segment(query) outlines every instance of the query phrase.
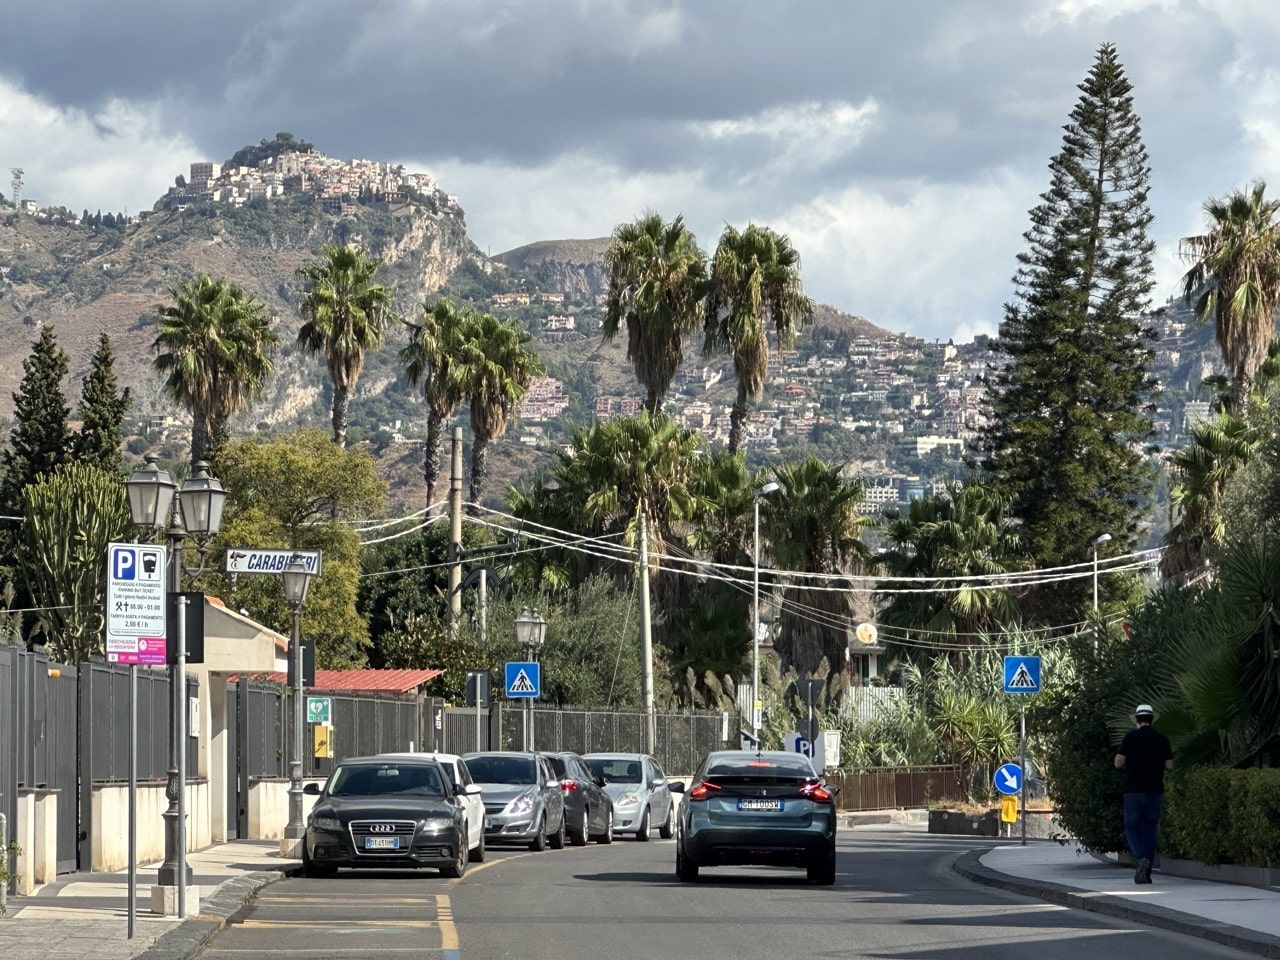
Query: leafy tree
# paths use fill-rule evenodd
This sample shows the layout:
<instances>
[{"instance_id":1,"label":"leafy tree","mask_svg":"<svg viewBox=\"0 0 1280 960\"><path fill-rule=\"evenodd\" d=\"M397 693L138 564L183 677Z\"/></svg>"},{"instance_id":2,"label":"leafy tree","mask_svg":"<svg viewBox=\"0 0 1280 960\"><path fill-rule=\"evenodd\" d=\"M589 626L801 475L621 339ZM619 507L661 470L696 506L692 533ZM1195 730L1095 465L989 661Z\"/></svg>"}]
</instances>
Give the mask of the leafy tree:
<instances>
[{"instance_id":1,"label":"leafy tree","mask_svg":"<svg viewBox=\"0 0 1280 960\"><path fill-rule=\"evenodd\" d=\"M173 303L158 306L158 332L152 346L157 354L152 364L165 376L165 393L190 411L193 418L191 463L210 459L211 451L224 442L229 417L248 410L275 369L273 360L277 339L263 305L253 296L232 283L200 274L193 280L181 282L169 290Z\"/></svg>"},{"instance_id":2,"label":"leafy tree","mask_svg":"<svg viewBox=\"0 0 1280 960\"><path fill-rule=\"evenodd\" d=\"M1265 183L1258 180L1248 192L1236 190L1224 199L1211 198L1203 205L1209 225L1206 234L1182 239L1182 256L1193 264L1183 279L1184 296L1201 319L1214 318L1216 339L1232 380L1233 398L1242 399L1254 374L1265 359L1275 333L1276 312L1280 297L1280 223L1276 223L1280 200L1264 200Z\"/></svg>"},{"instance_id":3,"label":"leafy tree","mask_svg":"<svg viewBox=\"0 0 1280 960\"><path fill-rule=\"evenodd\" d=\"M117 383L114 367L114 358L109 337L104 330L100 335L99 346L92 359L90 370L82 382L82 393L77 412L82 424L75 442L76 456L79 461L92 463L108 473L119 474L122 468L121 448L123 444L121 428L130 403L129 388L117 394Z\"/></svg>"},{"instance_id":4,"label":"leafy tree","mask_svg":"<svg viewBox=\"0 0 1280 960\"><path fill-rule=\"evenodd\" d=\"M627 359L633 363L637 380L646 390L645 406L651 415L657 415L683 358L683 336L695 330L702 313L707 275L706 258L680 216L667 224L657 213L649 213L630 223L617 226L605 257L609 284L602 338L610 343L625 325L628 336Z\"/></svg>"},{"instance_id":5,"label":"leafy tree","mask_svg":"<svg viewBox=\"0 0 1280 960\"><path fill-rule=\"evenodd\" d=\"M284 153L295 152L306 153L315 151L314 144L297 139L291 132L278 132L272 140L264 138L256 145L248 145L236 151L224 166L233 167L243 166L250 167L257 167L261 161L278 156Z\"/></svg>"},{"instance_id":6,"label":"leafy tree","mask_svg":"<svg viewBox=\"0 0 1280 960\"><path fill-rule=\"evenodd\" d=\"M464 384L469 380L468 371L462 369L463 346L478 321L474 310L444 297L432 306L424 305L421 324L410 324L410 343L400 351L399 357L411 386L421 385L428 408L428 428L423 464L427 506L432 504L440 472L440 451L444 426L466 398Z\"/></svg>"},{"instance_id":7,"label":"leafy tree","mask_svg":"<svg viewBox=\"0 0 1280 960\"><path fill-rule=\"evenodd\" d=\"M741 233L730 226L723 232L712 260L706 308L704 356L727 350L732 356L738 391L730 413L729 453L736 453L741 446L749 400L759 398L768 369L769 359L768 325L773 327L778 350L792 346L799 321L812 313L813 304L805 295L799 274L800 258L787 236L750 223Z\"/></svg>"},{"instance_id":8,"label":"leafy tree","mask_svg":"<svg viewBox=\"0 0 1280 960\"><path fill-rule=\"evenodd\" d=\"M467 326L465 338L460 345L460 358L455 371L469 404L473 436L469 501L478 505L487 474L486 458L490 442L505 431L508 419L523 399L533 377L544 374L545 370L536 353L527 347L532 338L526 331L507 321L483 313Z\"/></svg>"},{"instance_id":9,"label":"leafy tree","mask_svg":"<svg viewBox=\"0 0 1280 960\"><path fill-rule=\"evenodd\" d=\"M1154 383L1148 371L1154 332L1138 325L1152 287L1148 163L1132 101L1131 86L1111 44L1102 45L1065 130L1062 149L1051 161L1052 182L1031 214L1027 251L1019 255L1015 302L1007 305L994 350L1000 352L987 386L992 418L981 434L982 466L1011 505L1034 563L1047 567L1086 561L1092 539L1105 531L1113 536L1106 549L1123 552L1131 548L1155 478L1140 449L1153 433L1149 410ZM1079 620L1088 602L1088 581L1080 578L1039 587L1023 604L1023 613L1047 623Z\"/></svg>"},{"instance_id":10,"label":"leafy tree","mask_svg":"<svg viewBox=\"0 0 1280 960\"><path fill-rule=\"evenodd\" d=\"M345 447L349 400L364 367L366 351L380 345L388 322L393 319L391 290L375 282L383 261L369 256L354 246L331 244L325 247L319 260L301 269L298 274L308 286L300 305L304 322L298 333L297 342L308 355L323 354L333 387L332 423L334 444Z\"/></svg>"},{"instance_id":11,"label":"leafy tree","mask_svg":"<svg viewBox=\"0 0 1280 960\"><path fill-rule=\"evenodd\" d=\"M51 658L63 663L78 664L103 653L105 594L104 566L109 543L127 539L133 526L124 487L117 473L105 470L90 462L66 463L24 489L20 574L30 588L35 605L40 608L38 628Z\"/></svg>"},{"instance_id":12,"label":"leafy tree","mask_svg":"<svg viewBox=\"0 0 1280 960\"><path fill-rule=\"evenodd\" d=\"M317 666L328 668L361 667L365 662L369 640L368 624L356 609L357 583L360 571L360 536L344 520L371 515L381 507L386 487L376 476L375 464L367 454L336 447L320 430L301 430L270 441L239 440L230 443L219 458L219 476L228 492L228 504L216 549L252 547L323 551L322 575L311 582L302 611L303 640L317 644ZM257 620L288 635L292 617L276 577L238 577L233 584L225 574L212 573L203 578L211 591L250 611Z\"/></svg>"},{"instance_id":13,"label":"leafy tree","mask_svg":"<svg viewBox=\"0 0 1280 960\"><path fill-rule=\"evenodd\" d=\"M58 344L52 327L44 326L33 344L32 352L23 363L24 375L17 392L13 394L14 406L14 425L7 447L0 456L4 472L0 485L0 502L6 515L20 515L22 511L22 490L69 460L72 451L71 434L67 424L69 409L61 384L68 372L68 355Z\"/></svg>"}]
</instances>

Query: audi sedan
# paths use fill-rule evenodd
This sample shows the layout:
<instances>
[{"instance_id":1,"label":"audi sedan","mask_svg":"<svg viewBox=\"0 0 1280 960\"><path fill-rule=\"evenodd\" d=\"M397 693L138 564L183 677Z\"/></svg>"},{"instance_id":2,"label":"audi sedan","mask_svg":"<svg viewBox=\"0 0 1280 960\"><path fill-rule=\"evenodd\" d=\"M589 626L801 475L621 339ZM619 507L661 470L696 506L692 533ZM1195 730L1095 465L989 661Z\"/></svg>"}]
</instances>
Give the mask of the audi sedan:
<instances>
[{"instance_id":1,"label":"audi sedan","mask_svg":"<svg viewBox=\"0 0 1280 960\"><path fill-rule=\"evenodd\" d=\"M463 803L438 762L432 758L386 757L347 758L338 763L323 788L316 784L305 785L304 793L318 796L307 822L302 855L305 876L331 876L340 868L408 868L437 867L443 875L456 878L463 876L468 862L467 830Z\"/></svg>"},{"instance_id":2,"label":"audi sedan","mask_svg":"<svg viewBox=\"0 0 1280 960\"><path fill-rule=\"evenodd\" d=\"M485 834L487 843L505 842L525 844L533 851L564 847L566 839L565 806L560 783L547 759L534 753L514 752L480 752L465 754L462 758L475 782L481 786L485 810Z\"/></svg>"},{"instance_id":3,"label":"audi sedan","mask_svg":"<svg viewBox=\"0 0 1280 960\"><path fill-rule=\"evenodd\" d=\"M781 751L723 751L710 753L696 771L677 819L676 874L683 883L698 880L700 868L727 865L770 865L805 868L810 881L823 885L834 884L836 873L836 827L835 788L822 782L805 756ZM678 792L685 791L682 783L672 787Z\"/></svg>"}]
</instances>

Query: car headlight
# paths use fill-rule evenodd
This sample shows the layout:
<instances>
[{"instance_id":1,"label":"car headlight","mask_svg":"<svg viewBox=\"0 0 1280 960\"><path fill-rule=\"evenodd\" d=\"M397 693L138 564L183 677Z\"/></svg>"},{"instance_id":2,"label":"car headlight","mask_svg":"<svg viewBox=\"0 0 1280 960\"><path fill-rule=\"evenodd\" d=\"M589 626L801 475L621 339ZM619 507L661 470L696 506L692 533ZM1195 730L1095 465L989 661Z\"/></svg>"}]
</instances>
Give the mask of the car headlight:
<instances>
[{"instance_id":1,"label":"car headlight","mask_svg":"<svg viewBox=\"0 0 1280 960\"><path fill-rule=\"evenodd\" d=\"M617 804L624 806L628 806L638 804L640 800L639 794L633 791L625 793L618 799Z\"/></svg>"},{"instance_id":2,"label":"car headlight","mask_svg":"<svg viewBox=\"0 0 1280 960\"><path fill-rule=\"evenodd\" d=\"M334 831L339 831L343 830L343 825L341 821L334 817L328 816L313 815L310 819L311 826L320 829Z\"/></svg>"},{"instance_id":3,"label":"car headlight","mask_svg":"<svg viewBox=\"0 0 1280 960\"><path fill-rule=\"evenodd\" d=\"M526 791L510 802L507 808L507 812L513 814L522 814L530 812L533 807L535 799L534 791Z\"/></svg>"},{"instance_id":4,"label":"car headlight","mask_svg":"<svg viewBox=\"0 0 1280 960\"><path fill-rule=\"evenodd\" d=\"M453 827L453 823L452 819L434 818L423 820L418 822L422 832L431 833L437 833L449 830Z\"/></svg>"}]
</instances>

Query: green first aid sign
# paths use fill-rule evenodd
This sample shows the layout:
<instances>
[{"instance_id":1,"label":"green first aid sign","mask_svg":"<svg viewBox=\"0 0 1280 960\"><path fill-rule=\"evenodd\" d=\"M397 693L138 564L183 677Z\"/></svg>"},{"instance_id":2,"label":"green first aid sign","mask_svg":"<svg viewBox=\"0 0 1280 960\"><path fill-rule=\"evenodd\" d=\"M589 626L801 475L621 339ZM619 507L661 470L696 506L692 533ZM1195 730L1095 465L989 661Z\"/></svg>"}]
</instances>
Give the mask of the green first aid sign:
<instances>
[{"instance_id":1,"label":"green first aid sign","mask_svg":"<svg viewBox=\"0 0 1280 960\"><path fill-rule=\"evenodd\" d=\"M311 724L331 724L331 699L326 697L307 697L306 707L307 722Z\"/></svg>"}]
</instances>

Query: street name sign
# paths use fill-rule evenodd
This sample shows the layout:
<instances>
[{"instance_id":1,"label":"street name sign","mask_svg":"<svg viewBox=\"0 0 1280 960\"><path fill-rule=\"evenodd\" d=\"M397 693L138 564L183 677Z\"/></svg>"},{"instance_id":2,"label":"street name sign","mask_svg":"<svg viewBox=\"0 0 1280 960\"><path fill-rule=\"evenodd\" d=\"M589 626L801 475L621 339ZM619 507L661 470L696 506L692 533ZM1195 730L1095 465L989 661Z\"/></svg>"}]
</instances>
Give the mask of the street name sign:
<instances>
[{"instance_id":1,"label":"street name sign","mask_svg":"<svg viewBox=\"0 0 1280 960\"><path fill-rule=\"evenodd\" d=\"M536 662L506 662L505 667L505 695L509 698L536 698L540 696L540 664Z\"/></svg>"},{"instance_id":2,"label":"street name sign","mask_svg":"<svg viewBox=\"0 0 1280 960\"><path fill-rule=\"evenodd\" d=\"M1037 656L1005 656L1003 661L1004 667L1004 692L1016 694L1033 694L1041 692L1041 658Z\"/></svg>"},{"instance_id":3,"label":"street name sign","mask_svg":"<svg viewBox=\"0 0 1280 960\"><path fill-rule=\"evenodd\" d=\"M322 551L290 550L283 549L227 548L225 573L259 573L282 574L294 556L300 557L305 564L308 573L312 576L321 575Z\"/></svg>"},{"instance_id":4,"label":"street name sign","mask_svg":"<svg viewBox=\"0 0 1280 960\"><path fill-rule=\"evenodd\" d=\"M164 546L117 543L109 543L107 554L107 606L105 651L108 662L124 664L166 664L166 596L167 554Z\"/></svg>"}]
</instances>

